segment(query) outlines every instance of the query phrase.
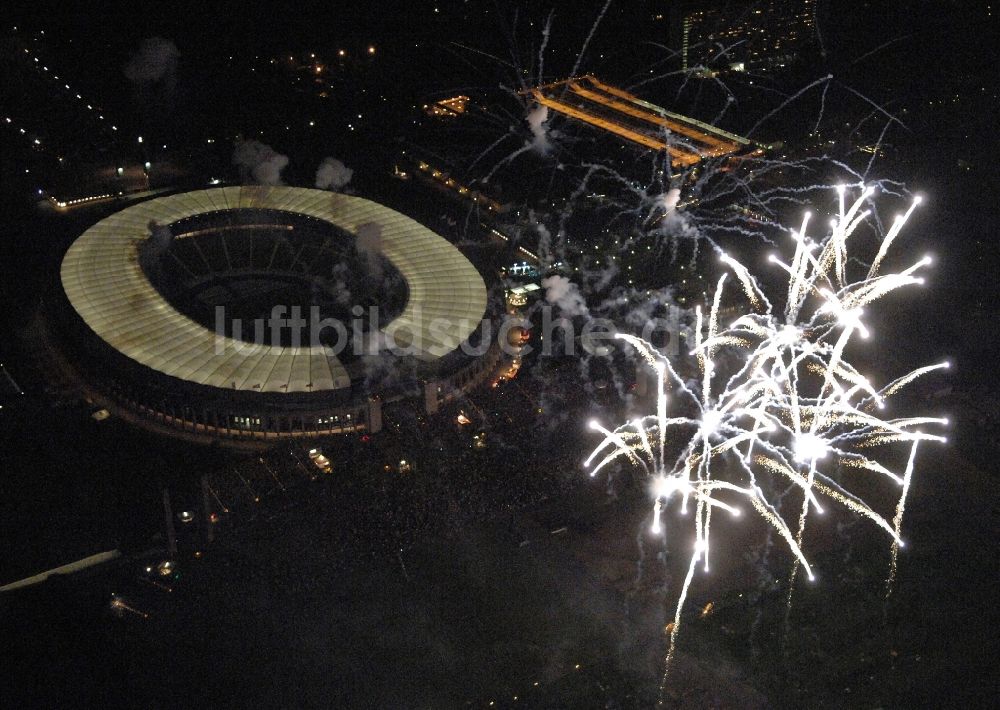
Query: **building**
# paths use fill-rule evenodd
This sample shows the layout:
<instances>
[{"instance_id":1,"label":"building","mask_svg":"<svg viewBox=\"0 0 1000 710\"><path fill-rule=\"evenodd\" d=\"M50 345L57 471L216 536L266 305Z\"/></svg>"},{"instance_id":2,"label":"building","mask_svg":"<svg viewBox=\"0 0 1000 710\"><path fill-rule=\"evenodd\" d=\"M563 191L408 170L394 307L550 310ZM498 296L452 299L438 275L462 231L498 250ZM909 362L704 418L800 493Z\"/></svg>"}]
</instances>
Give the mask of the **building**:
<instances>
[{"instance_id":1,"label":"building","mask_svg":"<svg viewBox=\"0 0 1000 710\"><path fill-rule=\"evenodd\" d=\"M740 2L729 0L693 0L681 3L671 16L673 44L680 47L682 66L685 70L702 66L711 71L728 70L733 71L760 70L784 65L794 61L815 42L816 0L759 0L755 2Z\"/></svg>"},{"instance_id":2,"label":"building","mask_svg":"<svg viewBox=\"0 0 1000 710\"><path fill-rule=\"evenodd\" d=\"M409 397L432 412L443 402L489 378L499 359L499 346L481 337L476 347L462 347L481 334L488 312L487 291L480 273L454 245L413 220L370 200L312 189L246 186L210 189L157 198L127 208L95 224L71 245L61 264L65 316L58 329L86 381L116 407L163 430L177 429L215 439L268 439L380 430L383 403ZM342 303L339 295L316 296L317 286L331 275L355 291ZM367 260L371 271L351 280ZM379 373L374 372L371 358L377 353ZM347 334L365 347L352 348Z\"/></svg>"},{"instance_id":3,"label":"building","mask_svg":"<svg viewBox=\"0 0 1000 710\"><path fill-rule=\"evenodd\" d=\"M669 155L671 166L678 169L689 167L709 158L721 158L759 149L752 141L699 120L670 111L602 81L591 74L533 88L527 92L539 104L553 111L634 145Z\"/></svg>"}]
</instances>

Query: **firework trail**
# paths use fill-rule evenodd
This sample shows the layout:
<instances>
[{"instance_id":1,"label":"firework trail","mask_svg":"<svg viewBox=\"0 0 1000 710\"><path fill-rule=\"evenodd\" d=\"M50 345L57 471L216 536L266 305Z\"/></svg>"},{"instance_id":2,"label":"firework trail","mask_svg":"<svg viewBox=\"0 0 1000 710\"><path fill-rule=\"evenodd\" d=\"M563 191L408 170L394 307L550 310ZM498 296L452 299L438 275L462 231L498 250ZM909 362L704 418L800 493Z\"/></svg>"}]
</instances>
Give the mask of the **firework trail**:
<instances>
[{"instance_id":1,"label":"firework trail","mask_svg":"<svg viewBox=\"0 0 1000 710\"><path fill-rule=\"evenodd\" d=\"M807 212L798 230L791 231L792 259L787 263L774 254L769 260L788 277L783 306L774 306L747 268L723 253L721 261L734 275L748 307L735 319L730 308L723 309L726 275L720 280L707 316L698 308L692 350L702 377L686 381L669 360L641 338L618 333L657 373L659 386L655 413L608 430L595 420L590 426L605 437L585 462L592 477L613 461L625 459L648 475L653 503L652 533L661 533L661 512L676 497L683 514L693 504L695 545L673 618L661 689L661 699L676 646L684 603L698 566L709 571L713 511L738 516L747 505L774 529L792 555L792 582L800 567L812 581L815 574L803 550L803 535L811 513L823 514L825 504L837 504L875 523L891 540L890 580L894 577L906 502L919 441L945 441L944 437L924 430L948 424L946 419L933 417L880 418L886 399L922 375L948 366L947 362L914 370L878 390L848 359L849 345L855 336L866 340L871 334L864 322L864 308L896 289L924 283L920 272L932 262L928 256L897 272L881 273L889 249L920 200L893 221L867 271L856 275L858 261L848 258L848 240L870 216L874 187L865 188L851 205L846 205L846 187L837 187L839 209L824 238L807 237L810 216ZM894 517L888 519L832 477L840 467L849 467L881 478L900 491ZM788 521L761 486L764 477L789 483L803 495L798 514ZM876 459L870 449L895 442L910 446L905 472L898 474ZM668 417L668 391L674 408L680 414Z\"/></svg>"}]
</instances>

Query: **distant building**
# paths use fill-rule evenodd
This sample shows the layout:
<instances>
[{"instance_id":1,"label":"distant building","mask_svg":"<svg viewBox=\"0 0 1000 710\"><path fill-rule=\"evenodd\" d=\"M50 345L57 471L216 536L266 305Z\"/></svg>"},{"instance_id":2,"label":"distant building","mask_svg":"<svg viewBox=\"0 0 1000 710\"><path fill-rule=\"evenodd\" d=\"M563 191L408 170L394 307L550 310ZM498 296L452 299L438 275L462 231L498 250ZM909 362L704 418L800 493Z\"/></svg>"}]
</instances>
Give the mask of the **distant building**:
<instances>
[{"instance_id":1,"label":"distant building","mask_svg":"<svg viewBox=\"0 0 1000 710\"><path fill-rule=\"evenodd\" d=\"M683 69L704 65L712 70L725 69L736 71L771 68L795 61L815 40L816 0L759 0L755 2L743 2L728 0L693 0L681 3L671 17L674 45L680 47Z\"/></svg>"}]
</instances>

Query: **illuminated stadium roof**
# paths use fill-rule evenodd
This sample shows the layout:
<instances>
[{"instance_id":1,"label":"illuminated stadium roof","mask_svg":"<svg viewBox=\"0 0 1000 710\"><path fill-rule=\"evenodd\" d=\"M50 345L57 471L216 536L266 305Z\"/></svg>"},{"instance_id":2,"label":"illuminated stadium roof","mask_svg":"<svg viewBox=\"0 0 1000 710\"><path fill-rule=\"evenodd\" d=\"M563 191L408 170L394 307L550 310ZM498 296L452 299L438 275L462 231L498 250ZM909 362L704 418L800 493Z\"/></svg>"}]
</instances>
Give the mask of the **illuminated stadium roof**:
<instances>
[{"instance_id":1,"label":"illuminated stadium roof","mask_svg":"<svg viewBox=\"0 0 1000 710\"><path fill-rule=\"evenodd\" d=\"M95 224L75 241L63 259L60 278L70 303L86 323L104 342L133 360L166 375L204 385L229 389L287 393L350 388L350 376L341 361L321 347L252 345L219 335L180 312L153 286L139 262L138 247L149 238L150 224L167 225L192 216L217 211L244 209L276 210L306 215L326 222L354 236L365 225L377 225L381 232L381 253L404 277L410 294L403 312L383 329L402 346L409 345L415 357L430 362L456 349L477 328L485 312L487 297L484 281L470 262L449 242L408 217L368 200L325 191L301 188L245 186L211 189L158 198L129 207Z\"/></svg>"}]
</instances>

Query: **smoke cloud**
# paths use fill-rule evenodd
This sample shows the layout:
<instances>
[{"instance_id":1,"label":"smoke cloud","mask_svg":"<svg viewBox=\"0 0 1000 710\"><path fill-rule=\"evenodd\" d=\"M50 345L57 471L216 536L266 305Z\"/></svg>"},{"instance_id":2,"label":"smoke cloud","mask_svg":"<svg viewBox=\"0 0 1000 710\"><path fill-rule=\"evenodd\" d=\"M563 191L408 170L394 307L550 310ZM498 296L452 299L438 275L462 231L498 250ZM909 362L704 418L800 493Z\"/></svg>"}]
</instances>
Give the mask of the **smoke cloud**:
<instances>
[{"instance_id":1,"label":"smoke cloud","mask_svg":"<svg viewBox=\"0 0 1000 710\"><path fill-rule=\"evenodd\" d=\"M160 259L170 248L175 237L167 225L162 225L154 220L148 223L149 237L138 245L138 255L140 264L146 273L158 278L160 271Z\"/></svg>"},{"instance_id":2,"label":"smoke cloud","mask_svg":"<svg viewBox=\"0 0 1000 710\"><path fill-rule=\"evenodd\" d=\"M148 227L151 235L147 241L151 250L157 255L161 255L167 251L173 242L174 237L168 225L161 225L154 220L149 222Z\"/></svg>"},{"instance_id":3,"label":"smoke cloud","mask_svg":"<svg viewBox=\"0 0 1000 710\"><path fill-rule=\"evenodd\" d=\"M140 85L163 82L165 88L171 91L176 81L177 65L180 54L176 46L172 41L159 37L153 37L143 41L137 53L132 56L124 68L125 75L132 83Z\"/></svg>"},{"instance_id":4,"label":"smoke cloud","mask_svg":"<svg viewBox=\"0 0 1000 710\"><path fill-rule=\"evenodd\" d=\"M359 253L366 257L369 274L375 278L380 278L382 274L382 267L380 257L382 250L382 227L376 223L367 223L361 225L357 228L355 246Z\"/></svg>"},{"instance_id":5,"label":"smoke cloud","mask_svg":"<svg viewBox=\"0 0 1000 710\"><path fill-rule=\"evenodd\" d=\"M255 140L239 140L235 146L232 161L240 170L241 181L245 183L251 180L261 185L282 185L281 172L289 163L288 157L277 152L267 145Z\"/></svg>"},{"instance_id":6,"label":"smoke cloud","mask_svg":"<svg viewBox=\"0 0 1000 710\"><path fill-rule=\"evenodd\" d=\"M547 302L556 305L568 316L585 315L589 312L583 296L580 291L578 286L567 278L559 275L552 275L542 280L541 284L546 290L545 298Z\"/></svg>"},{"instance_id":7,"label":"smoke cloud","mask_svg":"<svg viewBox=\"0 0 1000 710\"><path fill-rule=\"evenodd\" d=\"M529 128L533 136L532 147L540 153L547 153L550 149L550 144L548 140L547 132L548 108L542 104L537 104L527 112L526 118Z\"/></svg>"},{"instance_id":8,"label":"smoke cloud","mask_svg":"<svg viewBox=\"0 0 1000 710\"><path fill-rule=\"evenodd\" d=\"M351 180L353 176L353 170L349 168L341 161L332 157L326 157L319 166L316 173L315 184L316 188L338 191L344 188Z\"/></svg>"},{"instance_id":9,"label":"smoke cloud","mask_svg":"<svg viewBox=\"0 0 1000 710\"><path fill-rule=\"evenodd\" d=\"M538 233L538 246L537 250L541 263L550 263L551 259L552 235L548 228L540 221L536 221L534 211L529 212L529 218Z\"/></svg>"},{"instance_id":10,"label":"smoke cloud","mask_svg":"<svg viewBox=\"0 0 1000 710\"><path fill-rule=\"evenodd\" d=\"M669 214L674 211L680 199L680 190L677 188L671 188L665 193L656 198L656 206L663 210L665 214Z\"/></svg>"}]
</instances>

